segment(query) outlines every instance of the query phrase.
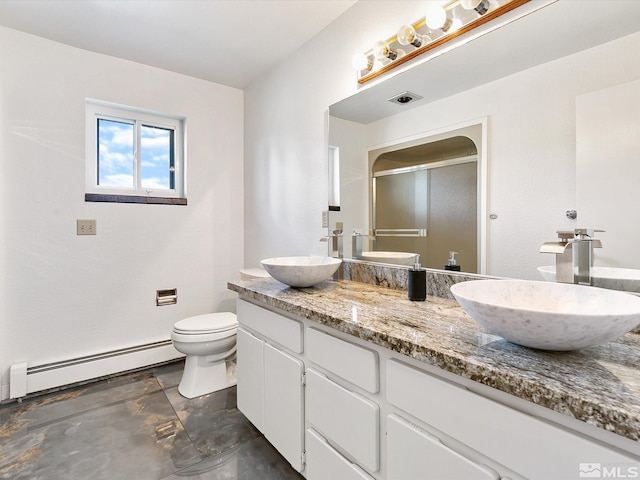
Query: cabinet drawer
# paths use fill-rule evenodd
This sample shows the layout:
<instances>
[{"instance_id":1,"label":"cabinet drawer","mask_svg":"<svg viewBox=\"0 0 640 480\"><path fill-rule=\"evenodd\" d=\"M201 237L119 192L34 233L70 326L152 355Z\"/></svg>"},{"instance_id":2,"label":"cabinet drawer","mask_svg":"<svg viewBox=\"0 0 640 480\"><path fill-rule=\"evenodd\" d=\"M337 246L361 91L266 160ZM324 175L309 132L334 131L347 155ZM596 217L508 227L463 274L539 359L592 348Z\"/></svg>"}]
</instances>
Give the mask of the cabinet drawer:
<instances>
[{"instance_id":1,"label":"cabinet drawer","mask_svg":"<svg viewBox=\"0 0 640 480\"><path fill-rule=\"evenodd\" d=\"M373 402L336 384L320 373L311 369L306 370L306 404L307 420L325 437L361 465L371 471L377 471L379 467L379 406Z\"/></svg>"},{"instance_id":2,"label":"cabinet drawer","mask_svg":"<svg viewBox=\"0 0 640 480\"><path fill-rule=\"evenodd\" d=\"M239 323L262 335L274 341L295 353L302 353L303 349L303 328L301 323L242 300L238 300L237 305L237 315Z\"/></svg>"},{"instance_id":3,"label":"cabinet drawer","mask_svg":"<svg viewBox=\"0 0 640 480\"><path fill-rule=\"evenodd\" d=\"M411 424L397 415L392 414L387 417L387 480L427 479L431 478L441 480L499 480L500 476L497 472L483 465L478 464L443 445L437 437Z\"/></svg>"},{"instance_id":4,"label":"cabinet drawer","mask_svg":"<svg viewBox=\"0 0 640 480\"><path fill-rule=\"evenodd\" d=\"M387 398L390 403L486 456L529 478L562 479L576 477L580 463L594 462L624 465L638 463L638 457L627 456L565 429L506 406L394 360L389 360L387 364Z\"/></svg>"},{"instance_id":5,"label":"cabinet drawer","mask_svg":"<svg viewBox=\"0 0 640 480\"><path fill-rule=\"evenodd\" d=\"M372 351L342 340L314 328L306 328L306 352L309 360L350 382L372 393L377 393L379 389L379 378L378 357L376 353Z\"/></svg>"},{"instance_id":6,"label":"cabinet drawer","mask_svg":"<svg viewBox=\"0 0 640 480\"><path fill-rule=\"evenodd\" d=\"M327 443L325 439L312 429L307 429L306 434L306 456L307 460L306 469L306 476L307 480L326 480L330 479L341 480L373 480L373 478L364 472L364 471L341 455Z\"/></svg>"}]
</instances>

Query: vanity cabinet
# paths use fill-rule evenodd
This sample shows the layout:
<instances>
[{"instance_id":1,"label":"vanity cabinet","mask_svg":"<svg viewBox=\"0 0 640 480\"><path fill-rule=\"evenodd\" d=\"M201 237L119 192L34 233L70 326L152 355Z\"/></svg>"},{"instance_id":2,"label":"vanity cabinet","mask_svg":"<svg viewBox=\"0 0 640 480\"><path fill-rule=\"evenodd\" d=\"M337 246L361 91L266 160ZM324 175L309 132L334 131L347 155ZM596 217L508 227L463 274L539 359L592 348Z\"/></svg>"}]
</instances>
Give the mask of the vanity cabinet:
<instances>
[{"instance_id":1,"label":"vanity cabinet","mask_svg":"<svg viewBox=\"0 0 640 480\"><path fill-rule=\"evenodd\" d=\"M576 478L581 464L594 463L624 467L630 465L638 465L638 459L625 454L559 426L519 411L394 359L387 360L386 376L387 398L391 405L423 422L427 426L443 432L457 444L461 445L526 478L551 480Z\"/></svg>"},{"instance_id":2,"label":"vanity cabinet","mask_svg":"<svg viewBox=\"0 0 640 480\"><path fill-rule=\"evenodd\" d=\"M238 356L236 370L238 379L237 400L239 410L264 434L267 439L298 472L303 470L304 402L303 382L304 378L304 362L284 350L302 351L302 325L298 322L276 314L246 302L238 302L238 313L239 325L237 339Z\"/></svg>"},{"instance_id":3,"label":"vanity cabinet","mask_svg":"<svg viewBox=\"0 0 640 480\"><path fill-rule=\"evenodd\" d=\"M238 407L295 468L310 480L339 479L343 480L474 479L483 480L530 479L559 480L578 478L581 466L598 464L634 474L640 466L640 455L615 448L600 438L579 432L581 425L574 429L564 416L557 421L528 402L450 374L430 365L302 317L289 318L241 299L238 303Z\"/></svg>"}]
</instances>

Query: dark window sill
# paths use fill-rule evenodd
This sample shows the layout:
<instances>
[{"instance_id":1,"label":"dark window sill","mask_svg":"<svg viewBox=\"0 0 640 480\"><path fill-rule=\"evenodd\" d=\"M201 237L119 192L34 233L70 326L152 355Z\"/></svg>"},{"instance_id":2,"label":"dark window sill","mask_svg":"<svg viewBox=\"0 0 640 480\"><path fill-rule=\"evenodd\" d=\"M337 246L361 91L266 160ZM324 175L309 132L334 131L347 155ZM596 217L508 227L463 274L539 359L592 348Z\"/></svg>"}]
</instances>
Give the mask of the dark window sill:
<instances>
[{"instance_id":1,"label":"dark window sill","mask_svg":"<svg viewBox=\"0 0 640 480\"><path fill-rule=\"evenodd\" d=\"M85 202L95 202L118 203L152 204L161 205L187 205L187 198L152 197L142 196L122 195L100 194L85 193Z\"/></svg>"}]
</instances>

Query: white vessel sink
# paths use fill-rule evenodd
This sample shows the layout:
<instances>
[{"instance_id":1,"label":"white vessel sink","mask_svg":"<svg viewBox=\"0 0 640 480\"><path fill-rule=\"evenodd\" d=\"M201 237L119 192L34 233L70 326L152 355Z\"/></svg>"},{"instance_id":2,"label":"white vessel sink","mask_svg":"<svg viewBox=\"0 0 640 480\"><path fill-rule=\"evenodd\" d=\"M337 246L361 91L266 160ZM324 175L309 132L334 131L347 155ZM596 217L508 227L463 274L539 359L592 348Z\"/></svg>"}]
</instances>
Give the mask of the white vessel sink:
<instances>
[{"instance_id":1,"label":"white vessel sink","mask_svg":"<svg viewBox=\"0 0 640 480\"><path fill-rule=\"evenodd\" d=\"M594 287L598 287L615 290L620 290L629 292L640 293L640 270L636 269L631 269L608 267L596 267L591 267L592 282ZM542 266L537 268L544 281L556 282L556 266Z\"/></svg>"},{"instance_id":2,"label":"white vessel sink","mask_svg":"<svg viewBox=\"0 0 640 480\"><path fill-rule=\"evenodd\" d=\"M366 252L362 252L361 259L363 260L380 263L384 263L400 265L411 266L415 264L416 253L383 251L368 251Z\"/></svg>"},{"instance_id":3,"label":"white vessel sink","mask_svg":"<svg viewBox=\"0 0 640 480\"><path fill-rule=\"evenodd\" d=\"M266 271L273 277L280 282L293 287L309 287L330 278L336 271L343 260L331 257L309 256L294 256L292 257L283 257L264 259L261 262Z\"/></svg>"},{"instance_id":4,"label":"white vessel sink","mask_svg":"<svg viewBox=\"0 0 640 480\"><path fill-rule=\"evenodd\" d=\"M621 292L580 285L519 280L479 280L459 283L452 286L451 291L464 310L475 320L491 332L519 345L546 350L573 350L605 343L627 333L640 323L640 297Z\"/></svg>"}]
</instances>

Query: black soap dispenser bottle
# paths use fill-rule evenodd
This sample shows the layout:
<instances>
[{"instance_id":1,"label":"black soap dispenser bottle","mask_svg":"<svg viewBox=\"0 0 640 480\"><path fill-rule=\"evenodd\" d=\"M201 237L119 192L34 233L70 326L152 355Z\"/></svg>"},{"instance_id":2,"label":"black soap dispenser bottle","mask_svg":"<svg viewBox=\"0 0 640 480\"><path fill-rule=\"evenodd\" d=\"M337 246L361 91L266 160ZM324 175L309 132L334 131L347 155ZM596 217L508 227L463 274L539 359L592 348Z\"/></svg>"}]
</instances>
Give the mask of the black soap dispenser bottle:
<instances>
[{"instance_id":1,"label":"black soap dispenser bottle","mask_svg":"<svg viewBox=\"0 0 640 480\"><path fill-rule=\"evenodd\" d=\"M426 270L422 268L419 262L419 255L416 256L414 267L408 270L408 298L412 301L425 301L426 297Z\"/></svg>"}]
</instances>

